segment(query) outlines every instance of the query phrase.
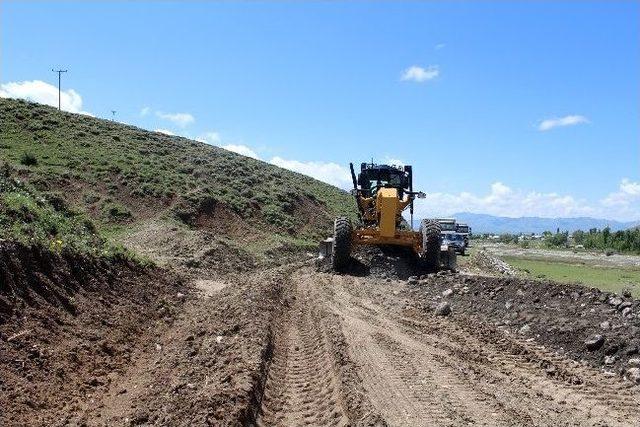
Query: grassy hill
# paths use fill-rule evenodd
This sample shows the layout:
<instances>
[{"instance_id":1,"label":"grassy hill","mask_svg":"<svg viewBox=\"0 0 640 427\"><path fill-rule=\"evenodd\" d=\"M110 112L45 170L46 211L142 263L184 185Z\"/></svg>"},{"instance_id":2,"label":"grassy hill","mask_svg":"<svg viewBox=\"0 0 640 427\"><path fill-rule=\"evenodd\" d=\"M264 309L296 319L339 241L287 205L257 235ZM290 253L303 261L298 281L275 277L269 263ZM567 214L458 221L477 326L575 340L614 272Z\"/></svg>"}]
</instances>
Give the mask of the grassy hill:
<instances>
[{"instance_id":1,"label":"grassy hill","mask_svg":"<svg viewBox=\"0 0 640 427\"><path fill-rule=\"evenodd\" d=\"M259 256L280 247L308 245L330 232L332 220L337 215L355 216L354 200L348 193L309 177L219 148L180 137L170 136L106 120L58 111L54 108L18 100L0 99L0 158L13 182L25 182L44 199L55 201L65 209L90 218L100 236L113 241L123 241L142 252L158 256L160 240L170 235L186 244L170 250L192 252L185 257L192 256L202 245L214 242ZM14 205L24 202L3 194L0 220L3 224L13 218L11 231L3 233L18 235ZM68 226L72 230L82 230L73 220Z\"/></svg>"}]
</instances>

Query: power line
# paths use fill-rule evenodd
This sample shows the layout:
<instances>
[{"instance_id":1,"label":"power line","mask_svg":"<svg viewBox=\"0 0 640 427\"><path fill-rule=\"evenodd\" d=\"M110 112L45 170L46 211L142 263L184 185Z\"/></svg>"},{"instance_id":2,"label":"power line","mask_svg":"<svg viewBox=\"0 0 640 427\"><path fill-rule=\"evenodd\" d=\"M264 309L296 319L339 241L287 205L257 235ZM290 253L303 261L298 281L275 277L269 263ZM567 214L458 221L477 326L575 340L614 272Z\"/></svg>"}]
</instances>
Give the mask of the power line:
<instances>
[{"instance_id":1,"label":"power line","mask_svg":"<svg viewBox=\"0 0 640 427\"><path fill-rule=\"evenodd\" d=\"M59 112L61 109L61 74L67 72L67 70L56 70L52 69L53 72L57 72L58 74L58 80L59 98Z\"/></svg>"}]
</instances>

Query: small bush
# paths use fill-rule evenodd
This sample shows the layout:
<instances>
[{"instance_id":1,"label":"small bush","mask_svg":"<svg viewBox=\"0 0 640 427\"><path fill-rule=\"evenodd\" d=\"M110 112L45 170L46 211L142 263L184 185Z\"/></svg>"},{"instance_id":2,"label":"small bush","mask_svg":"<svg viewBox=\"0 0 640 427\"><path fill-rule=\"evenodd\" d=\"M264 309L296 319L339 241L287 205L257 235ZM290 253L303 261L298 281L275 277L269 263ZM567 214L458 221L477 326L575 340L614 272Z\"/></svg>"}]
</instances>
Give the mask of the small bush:
<instances>
[{"instance_id":1,"label":"small bush","mask_svg":"<svg viewBox=\"0 0 640 427\"><path fill-rule=\"evenodd\" d=\"M121 221L129 219L132 217L132 213L125 207L116 203L111 202L103 204L102 210L107 219L111 221Z\"/></svg>"},{"instance_id":2,"label":"small bush","mask_svg":"<svg viewBox=\"0 0 640 427\"><path fill-rule=\"evenodd\" d=\"M37 160L36 156L31 153L23 153L21 157L20 158L20 162L22 165L29 166L34 166L38 164L38 160Z\"/></svg>"},{"instance_id":3,"label":"small bush","mask_svg":"<svg viewBox=\"0 0 640 427\"><path fill-rule=\"evenodd\" d=\"M87 204L92 204L97 203L101 199L100 195L92 192L88 193L86 193L83 197L83 201Z\"/></svg>"}]
</instances>

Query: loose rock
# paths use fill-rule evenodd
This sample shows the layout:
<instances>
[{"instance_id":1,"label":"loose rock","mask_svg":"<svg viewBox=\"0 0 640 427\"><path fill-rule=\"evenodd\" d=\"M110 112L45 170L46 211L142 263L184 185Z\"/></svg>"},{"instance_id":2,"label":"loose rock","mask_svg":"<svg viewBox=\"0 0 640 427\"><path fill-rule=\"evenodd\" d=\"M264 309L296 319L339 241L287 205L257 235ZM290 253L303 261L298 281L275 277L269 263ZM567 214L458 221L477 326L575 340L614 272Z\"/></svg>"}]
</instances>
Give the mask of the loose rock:
<instances>
[{"instance_id":1,"label":"loose rock","mask_svg":"<svg viewBox=\"0 0 640 427\"><path fill-rule=\"evenodd\" d=\"M619 306L623 302L622 298L618 297L612 297L608 300L608 304L615 307Z\"/></svg>"},{"instance_id":2,"label":"loose rock","mask_svg":"<svg viewBox=\"0 0 640 427\"><path fill-rule=\"evenodd\" d=\"M605 338L601 335L595 335L585 340L585 344L588 350L593 351L594 351L600 348L604 344L605 340Z\"/></svg>"},{"instance_id":3,"label":"loose rock","mask_svg":"<svg viewBox=\"0 0 640 427\"><path fill-rule=\"evenodd\" d=\"M633 382L637 384L640 384L640 368L636 367L634 367L627 370L625 375L626 379Z\"/></svg>"},{"instance_id":4,"label":"loose rock","mask_svg":"<svg viewBox=\"0 0 640 427\"><path fill-rule=\"evenodd\" d=\"M446 302L441 302L435 309L434 313L438 316L446 316L450 315L452 310L451 309L450 305Z\"/></svg>"},{"instance_id":5,"label":"loose rock","mask_svg":"<svg viewBox=\"0 0 640 427\"><path fill-rule=\"evenodd\" d=\"M631 367L640 367L640 358L634 358L628 360L627 365Z\"/></svg>"},{"instance_id":6,"label":"loose rock","mask_svg":"<svg viewBox=\"0 0 640 427\"><path fill-rule=\"evenodd\" d=\"M518 331L519 334L524 335L525 335L530 332L531 327L527 324L523 325Z\"/></svg>"},{"instance_id":7,"label":"loose rock","mask_svg":"<svg viewBox=\"0 0 640 427\"><path fill-rule=\"evenodd\" d=\"M632 306L633 305L632 302L628 301L625 301L618 305L617 308L620 311L622 311L627 308Z\"/></svg>"}]
</instances>

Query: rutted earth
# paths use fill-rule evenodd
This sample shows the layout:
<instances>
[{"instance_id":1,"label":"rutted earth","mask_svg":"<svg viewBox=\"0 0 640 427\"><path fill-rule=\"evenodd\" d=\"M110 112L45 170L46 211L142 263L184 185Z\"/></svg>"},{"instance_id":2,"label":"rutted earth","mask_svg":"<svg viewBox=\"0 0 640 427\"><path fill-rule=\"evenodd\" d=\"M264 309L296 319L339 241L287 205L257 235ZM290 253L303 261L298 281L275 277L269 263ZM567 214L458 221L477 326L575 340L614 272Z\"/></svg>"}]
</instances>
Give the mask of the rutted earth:
<instances>
[{"instance_id":1,"label":"rutted earth","mask_svg":"<svg viewBox=\"0 0 640 427\"><path fill-rule=\"evenodd\" d=\"M170 286L162 298L183 302L155 306L158 312L143 321L144 331L124 344L133 349L125 360L112 362L97 382L89 382L77 393L67 393L42 402L36 398L2 399L1 425L139 425L388 426L629 426L640 425L640 395L633 369L638 357L639 303L627 297L617 297L583 288L513 279L442 273L406 279L361 268L354 273L341 275L320 271L310 262L300 262L247 273L204 278L178 295ZM60 335L54 326L48 339L15 335L12 320L0 325L0 346L16 351L36 345L45 352ZM4 368L0 391L6 396L14 393L16 369L9 378ZM55 394L57 388L35 378L31 388ZM68 375L77 365L59 363L68 357L60 352L57 368ZM602 335L600 346L587 348L585 342L595 334ZM623 315L619 308L623 303L632 310ZM58 314L63 324L68 314ZM93 331L99 336L109 330Z\"/></svg>"}]
</instances>

